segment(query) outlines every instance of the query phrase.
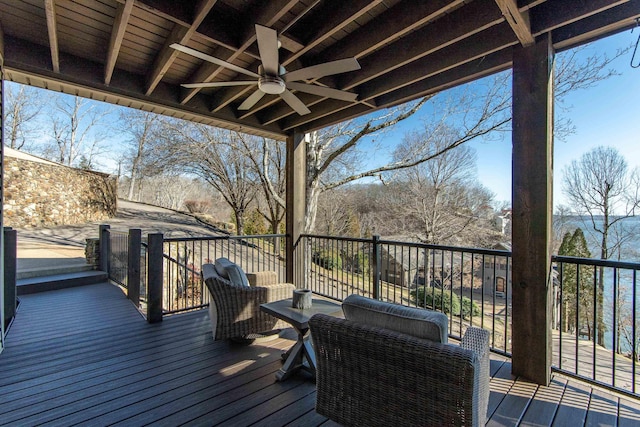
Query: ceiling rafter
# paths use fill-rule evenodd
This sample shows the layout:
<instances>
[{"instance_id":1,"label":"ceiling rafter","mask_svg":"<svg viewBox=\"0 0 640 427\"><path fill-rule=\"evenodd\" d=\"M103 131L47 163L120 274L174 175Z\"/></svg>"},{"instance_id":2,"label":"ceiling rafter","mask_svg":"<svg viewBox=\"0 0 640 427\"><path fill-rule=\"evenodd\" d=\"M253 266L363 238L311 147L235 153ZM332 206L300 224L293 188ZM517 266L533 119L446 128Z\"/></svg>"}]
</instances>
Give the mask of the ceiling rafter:
<instances>
[{"instance_id":1,"label":"ceiling rafter","mask_svg":"<svg viewBox=\"0 0 640 427\"><path fill-rule=\"evenodd\" d=\"M104 78L105 84L109 84L115 67L128 22L134 5L134 0L126 0L125 4L118 4L116 15L112 31L105 64Z\"/></svg>"},{"instance_id":2,"label":"ceiling rafter","mask_svg":"<svg viewBox=\"0 0 640 427\"><path fill-rule=\"evenodd\" d=\"M365 83L411 63L431 54L470 37L496 25L503 23L504 19L492 0L478 0L465 8L458 9L429 25L423 27L371 54L361 59L362 70L344 75L338 82L338 87L345 90L355 90L359 95L358 101L368 101L373 97L364 97L359 86ZM290 110L279 110L283 115L272 114L264 123L271 123L292 114ZM476 25L471 30L466 23L472 18ZM316 104L327 98L316 100Z\"/></svg>"},{"instance_id":3,"label":"ceiling rafter","mask_svg":"<svg viewBox=\"0 0 640 427\"><path fill-rule=\"evenodd\" d=\"M232 87L220 90L212 99L212 112L215 112L222 108L224 108L231 104L235 100L251 91L251 88L243 87ZM293 18L284 28L283 32L289 28L321 2L315 1L307 6L306 8L296 15ZM258 55L258 61L251 65L250 69L256 69L260 64ZM279 33L278 36L279 40L290 38L285 34ZM301 44L294 52L300 51L305 46Z\"/></svg>"},{"instance_id":4,"label":"ceiling rafter","mask_svg":"<svg viewBox=\"0 0 640 427\"><path fill-rule=\"evenodd\" d=\"M147 83L146 95L152 93L178 55L179 52L169 46L174 43L185 44L194 34L202 22L209 13L215 4L217 0L199 0L196 6L194 15L191 24L186 28L176 23L160 52L157 56L152 69L149 75Z\"/></svg>"},{"instance_id":5,"label":"ceiling rafter","mask_svg":"<svg viewBox=\"0 0 640 427\"><path fill-rule=\"evenodd\" d=\"M518 8L516 0L494 0L502 12L506 20L509 24L523 46L528 46L533 45L535 41L530 28L529 15L527 11L521 12Z\"/></svg>"},{"instance_id":6,"label":"ceiling rafter","mask_svg":"<svg viewBox=\"0 0 640 427\"><path fill-rule=\"evenodd\" d=\"M565 26L609 9L624 4L630 0L619 0L615 1L607 0L596 0L573 2L568 2L561 0L549 0L530 11L531 29L534 36L554 30L562 26Z\"/></svg>"},{"instance_id":7,"label":"ceiling rafter","mask_svg":"<svg viewBox=\"0 0 640 427\"><path fill-rule=\"evenodd\" d=\"M360 88L360 100L374 99L430 77L441 73L448 72L456 67L510 47L518 43L517 37L510 31L505 31L505 25L508 29L508 24L504 23L499 26L494 26L484 31L480 37L487 42L482 44L478 43L474 44L465 43L464 40L440 50L434 54L424 57L405 66L394 70L377 79L368 82ZM301 126L310 122L317 118L316 112L309 115L285 118L283 127L285 130ZM341 105L332 101L324 102L336 106Z\"/></svg>"},{"instance_id":8,"label":"ceiling rafter","mask_svg":"<svg viewBox=\"0 0 640 427\"><path fill-rule=\"evenodd\" d=\"M52 68L55 73L59 73L60 71L59 51L57 29L55 7L55 0L45 0L45 11L48 34L50 51L51 56Z\"/></svg>"},{"instance_id":9,"label":"ceiling rafter","mask_svg":"<svg viewBox=\"0 0 640 427\"><path fill-rule=\"evenodd\" d=\"M327 19L303 49L288 56L280 61L283 66L287 66L297 60L304 54L345 28L350 23L367 13L372 9L384 1L382 0L351 0L342 7L338 8L333 15L326 17ZM275 104L280 103L280 98L276 97L261 102L256 106L240 116L240 118L245 118L252 115L261 110ZM226 99L225 105L232 101L228 99Z\"/></svg>"},{"instance_id":10,"label":"ceiling rafter","mask_svg":"<svg viewBox=\"0 0 640 427\"><path fill-rule=\"evenodd\" d=\"M54 0L0 0L0 21L6 40L4 59L7 78L68 93L146 109L241 131L282 138L293 130L306 131L414 99L511 67L513 47L534 43L538 36L550 36L556 51L569 48L636 26L635 19L640 17L640 0L600 0L578 1L556 0L354 0L347 2L320 0L275 0L267 2L249 0L157 0L79 0L63 4ZM233 72L168 49L168 40L182 42L187 46L255 71L260 58L255 36L256 22L276 30L283 45L279 60L291 70L352 57L358 58L362 69L298 82L314 85L312 92L294 92L310 113L300 116L276 97L266 97L246 112L235 107L248 98L256 86L217 87L189 93L179 83L237 80ZM359 95L358 100L326 98L321 86L336 90L346 90ZM191 97L182 104L185 95Z\"/></svg>"},{"instance_id":11,"label":"ceiling rafter","mask_svg":"<svg viewBox=\"0 0 640 427\"><path fill-rule=\"evenodd\" d=\"M255 42L256 38L255 31L255 23L271 27L295 6L298 1L292 0L279 0L268 2L266 7L261 10L250 19L247 19L248 24L242 30L243 38L244 42L240 45L234 53L225 59L228 62L232 62L248 49L251 44ZM194 74L189 83L209 82L214 79L224 68L214 64L204 63ZM181 100L182 105L187 103L194 95L200 91L200 88L194 88L185 90Z\"/></svg>"}]
</instances>

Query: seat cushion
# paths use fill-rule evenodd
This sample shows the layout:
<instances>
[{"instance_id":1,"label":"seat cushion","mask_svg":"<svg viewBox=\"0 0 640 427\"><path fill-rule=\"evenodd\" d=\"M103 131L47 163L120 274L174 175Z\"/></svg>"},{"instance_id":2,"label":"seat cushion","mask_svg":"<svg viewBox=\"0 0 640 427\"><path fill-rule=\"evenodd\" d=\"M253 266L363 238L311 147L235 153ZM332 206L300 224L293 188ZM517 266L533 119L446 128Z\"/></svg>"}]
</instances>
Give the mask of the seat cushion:
<instances>
[{"instance_id":1,"label":"seat cushion","mask_svg":"<svg viewBox=\"0 0 640 427\"><path fill-rule=\"evenodd\" d=\"M217 274L224 278L228 280L233 284L241 286L249 286L249 283L245 273L238 265L232 262L226 258L218 258L215 262L215 267Z\"/></svg>"},{"instance_id":2,"label":"seat cushion","mask_svg":"<svg viewBox=\"0 0 640 427\"><path fill-rule=\"evenodd\" d=\"M342 308L346 319L361 322L369 325L387 329L440 343L446 344L448 340L448 317L443 313L422 309L414 308L376 300L357 295L351 295L342 302Z\"/></svg>"}]
</instances>

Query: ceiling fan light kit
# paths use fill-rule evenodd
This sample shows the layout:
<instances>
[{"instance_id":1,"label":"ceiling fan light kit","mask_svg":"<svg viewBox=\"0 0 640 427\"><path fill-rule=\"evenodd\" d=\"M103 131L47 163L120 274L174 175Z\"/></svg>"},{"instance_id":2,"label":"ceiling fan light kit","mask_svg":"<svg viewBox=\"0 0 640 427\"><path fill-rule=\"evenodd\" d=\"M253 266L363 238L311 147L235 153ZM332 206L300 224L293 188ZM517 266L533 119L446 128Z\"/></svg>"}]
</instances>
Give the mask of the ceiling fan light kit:
<instances>
[{"instance_id":1,"label":"ceiling fan light kit","mask_svg":"<svg viewBox=\"0 0 640 427\"><path fill-rule=\"evenodd\" d=\"M317 96L353 102L357 99L357 94L350 92L306 82L304 80L315 80L327 76L357 70L361 68L356 58L351 58L319 64L304 68L288 73L279 62L278 50L280 43L275 30L256 24L256 34L261 64L258 68L258 73L249 71L221 59L213 57L204 53L176 43L172 44L171 48L237 72L256 78L257 80L246 81L234 80L226 82L201 82L181 84L186 88L203 88L250 85L258 84L258 89L246 98L237 110L249 110L262 99L265 94L277 95L299 115L309 114L310 110L291 90L312 94Z\"/></svg>"}]
</instances>

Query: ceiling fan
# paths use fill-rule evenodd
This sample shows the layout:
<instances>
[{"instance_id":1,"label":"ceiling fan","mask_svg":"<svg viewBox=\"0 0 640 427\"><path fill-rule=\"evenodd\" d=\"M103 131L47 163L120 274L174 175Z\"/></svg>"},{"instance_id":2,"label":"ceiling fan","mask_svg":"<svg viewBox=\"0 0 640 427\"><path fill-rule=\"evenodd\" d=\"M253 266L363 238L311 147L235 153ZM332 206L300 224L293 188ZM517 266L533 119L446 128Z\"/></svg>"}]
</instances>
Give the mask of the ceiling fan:
<instances>
[{"instance_id":1,"label":"ceiling fan","mask_svg":"<svg viewBox=\"0 0 640 427\"><path fill-rule=\"evenodd\" d=\"M237 109L242 110L249 110L267 94L279 95L290 107L300 115L310 114L310 110L297 96L289 90L293 90L350 102L355 101L358 95L354 93L317 85L299 82L310 79L318 79L322 77L361 69L358 61L354 58L350 58L328 62L299 69L288 73L279 62L277 32L273 29L256 24L256 34L261 64L257 73L248 70L177 43L172 44L171 48L251 77L257 80L236 80L224 82L209 82L185 84L180 85L186 88L201 88L258 85L258 89L246 99Z\"/></svg>"}]
</instances>

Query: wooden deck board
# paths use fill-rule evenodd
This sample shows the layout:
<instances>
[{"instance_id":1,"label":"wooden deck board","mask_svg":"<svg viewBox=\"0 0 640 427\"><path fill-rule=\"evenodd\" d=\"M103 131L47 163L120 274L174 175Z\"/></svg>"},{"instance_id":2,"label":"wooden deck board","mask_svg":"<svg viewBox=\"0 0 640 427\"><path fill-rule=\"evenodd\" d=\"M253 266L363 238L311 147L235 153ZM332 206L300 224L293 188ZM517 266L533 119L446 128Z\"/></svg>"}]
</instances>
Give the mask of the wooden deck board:
<instances>
[{"instance_id":1,"label":"wooden deck board","mask_svg":"<svg viewBox=\"0 0 640 427\"><path fill-rule=\"evenodd\" d=\"M167 426L184 425L240 425L337 426L333 422L315 412L315 385L304 373L281 383L275 381L275 373L281 366L280 353L292 345L294 334L289 330L276 340L239 346L212 340L207 311L170 316L158 324L148 324L117 287L107 283L23 296L17 316L7 337L7 345L0 358L0 425L141 425ZM554 373L550 387L541 387L512 377L509 358L493 354L491 362L491 386L488 426L603 425L640 426L640 402L609 393Z\"/></svg>"}]
</instances>

